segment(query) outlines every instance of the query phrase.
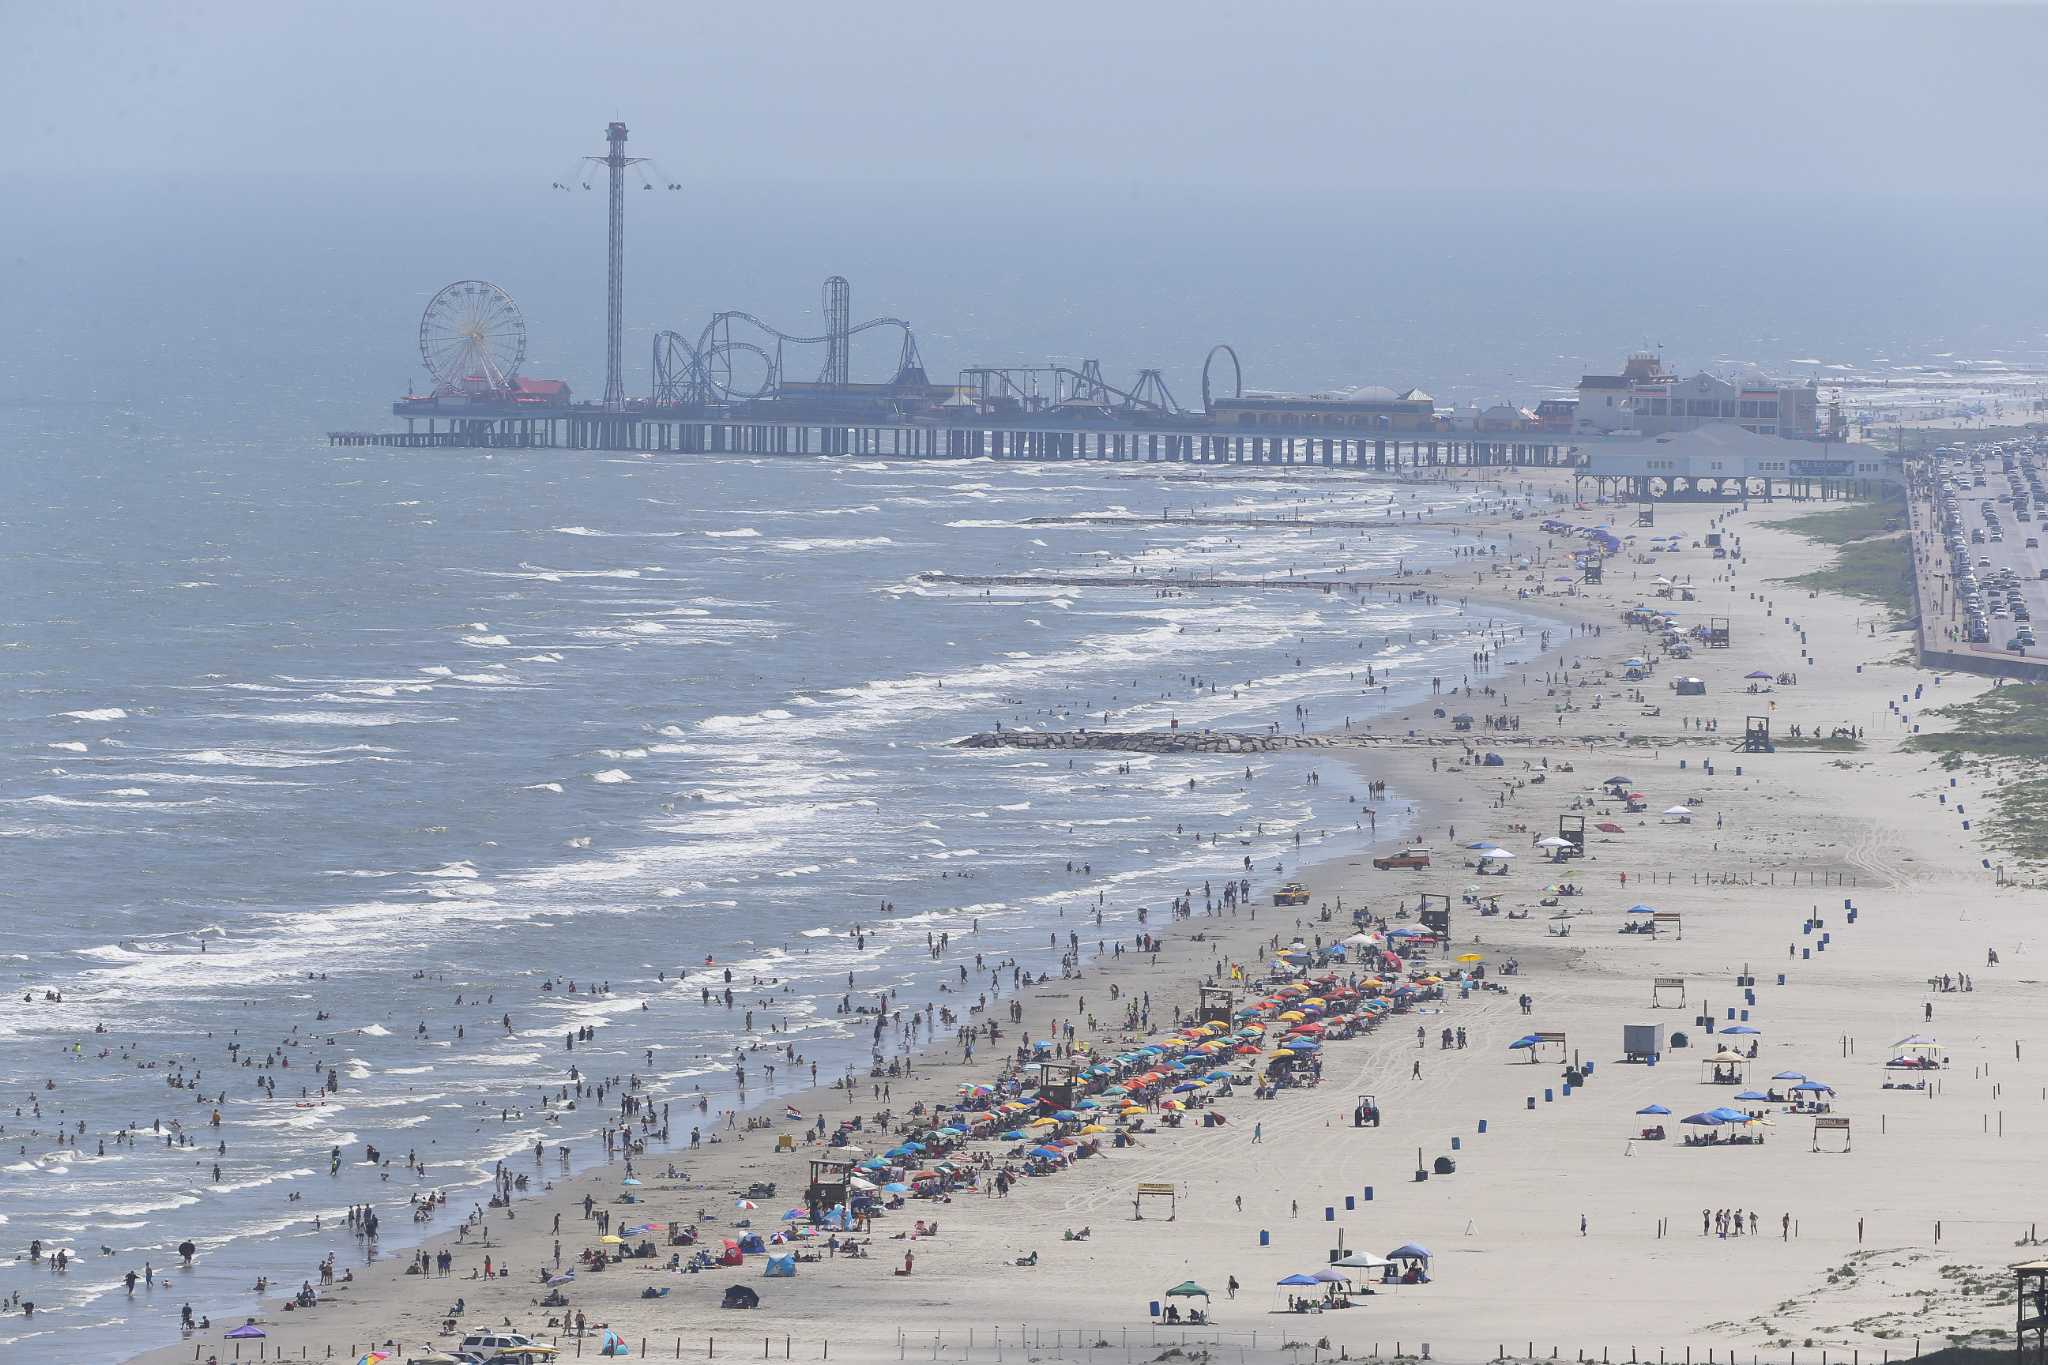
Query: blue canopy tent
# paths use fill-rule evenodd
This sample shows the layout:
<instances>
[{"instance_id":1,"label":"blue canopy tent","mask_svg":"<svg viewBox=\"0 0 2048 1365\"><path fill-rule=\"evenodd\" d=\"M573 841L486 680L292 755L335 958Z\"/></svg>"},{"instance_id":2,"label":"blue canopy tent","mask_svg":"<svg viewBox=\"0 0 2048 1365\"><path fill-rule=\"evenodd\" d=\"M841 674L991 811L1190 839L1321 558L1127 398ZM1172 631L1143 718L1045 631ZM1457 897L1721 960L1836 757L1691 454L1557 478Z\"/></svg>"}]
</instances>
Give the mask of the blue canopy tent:
<instances>
[{"instance_id":1,"label":"blue canopy tent","mask_svg":"<svg viewBox=\"0 0 2048 1365\"><path fill-rule=\"evenodd\" d=\"M796 1259L794 1253L767 1256L763 1274L764 1278L790 1278L796 1276Z\"/></svg>"}]
</instances>

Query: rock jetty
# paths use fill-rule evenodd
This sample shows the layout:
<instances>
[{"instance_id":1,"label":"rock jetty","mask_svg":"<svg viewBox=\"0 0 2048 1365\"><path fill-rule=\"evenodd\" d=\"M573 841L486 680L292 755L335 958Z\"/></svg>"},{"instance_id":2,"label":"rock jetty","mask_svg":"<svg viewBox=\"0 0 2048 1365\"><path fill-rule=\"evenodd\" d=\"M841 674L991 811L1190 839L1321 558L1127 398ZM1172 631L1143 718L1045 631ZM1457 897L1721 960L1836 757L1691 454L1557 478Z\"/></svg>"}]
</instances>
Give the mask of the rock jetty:
<instances>
[{"instance_id":1,"label":"rock jetty","mask_svg":"<svg viewBox=\"0 0 2048 1365\"><path fill-rule=\"evenodd\" d=\"M1104 730L1052 731L1005 730L972 734L956 741L956 747L1130 751L1152 753L1254 753L1338 747L1340 741L1324 736L1189 730L1126 732Z\"/></svg>"}]
</instances>

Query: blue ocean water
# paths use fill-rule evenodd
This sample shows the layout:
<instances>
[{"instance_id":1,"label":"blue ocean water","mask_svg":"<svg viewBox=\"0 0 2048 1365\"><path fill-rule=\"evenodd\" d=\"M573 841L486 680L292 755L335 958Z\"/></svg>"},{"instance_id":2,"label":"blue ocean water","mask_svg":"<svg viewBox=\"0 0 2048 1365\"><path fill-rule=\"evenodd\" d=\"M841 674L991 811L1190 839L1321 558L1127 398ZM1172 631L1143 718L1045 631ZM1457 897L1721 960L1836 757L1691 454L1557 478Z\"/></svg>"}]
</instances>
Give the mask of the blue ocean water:
<instances>
[{"instance_id":1,"label":"blue ocean water","mask_svg":"<svg viewBox=\"0 0 2048 1365\"><path fill-rule=\"evenodd\" d=\"M1265 867L1360 840L1356 785L1302 755L1240 761L951 749L959 734L1004 725L1262 725L1369 715L1368 662L1405 689L1460 666L1485 622L1446 607L1298 592L933 586L920 573L1382 573L1450 562L1447 532L1074 527L1028 519L1121 507L1356 516L1454 499L1351 477L1052 466L330 449L318 431L369 425L416 371L409 331L424 298L452 278L495 278L527 306L535 372L598 391L601 227L584 207L481 193L398 214L377 196L279 185L87 187L0 225L9 326L0 357L0 1097L0 1243L66 1248L68 1273L0 1259L0 1293L36 1300L36 1317L0 1316L0 1348L32 1341L95 1360L168 1338L183 1301L223 1319L260 1273L294 1284L329 1250L354 1253L334 1214L372 1201L402 1242L402 1193L362 1160L366 1143L426 1161L431 1185L461 1190L536 1137L587 1147L595 1125L501 1109L583 1070L651 1076L655 1095L730 1094L733 1048L773 1036L836 1072L866 1062L865 1030L836 1013L846 989L936 998L926 932L977 933L986 952L1044 953L1045 936L1101 898L1109 933L1252 855ZM2001 288L1988 249L1876 293L1932 228L1903 216L1830 237L1849 208L1783 222L1737 211L1629 217L1578 204L1510 223L1478 213L1278 216L1198 197L989 197L907 217L850 191L799 215L767 191L726 196L717 214L634 209L628 294L632 346L726 306L751 306L801 332L822 274L853 276L856 312L911 316L935 377L974 361L1103 355L1112 375L1158 362L1185 399L1210 341L1236 342L1255 384L1419 383L1451 402L1530 396L1677 326L1689 360L1881 356L1909 344L2025 349L2029 286ZM1614 263L1659 227L1682 260L1752 244L1738 287L1697 290L1683 310L1650 306ZM731 1014L677 973L707 959L790 989L745 990ZM118 1276L193 1239L198 1268L129 1301ZM600 1032L571 1058L561 1039L582 1024ZM340 1093L301 1103L331 1066ZM172 1121L199 1145L163 1145Z\"/></svg>"}]
</instances>

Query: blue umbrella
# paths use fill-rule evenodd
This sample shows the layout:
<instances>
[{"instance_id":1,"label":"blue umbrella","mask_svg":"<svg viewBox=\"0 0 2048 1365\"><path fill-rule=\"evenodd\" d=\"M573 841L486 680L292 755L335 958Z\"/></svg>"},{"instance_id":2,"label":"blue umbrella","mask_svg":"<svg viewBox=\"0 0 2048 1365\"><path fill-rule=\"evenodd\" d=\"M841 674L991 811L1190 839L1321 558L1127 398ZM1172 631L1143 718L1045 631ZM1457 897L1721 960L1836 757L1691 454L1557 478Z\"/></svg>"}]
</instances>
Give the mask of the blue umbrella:
<instances>
[{"instance_id":1,"label":"blue umbrella","mask_svg":"<svg viewBox=\"0 0 2048 1365\"><path fill-rule=\"evenodd\" d=\"M1026 1139L1028 1134L1021 1130L1014 1129L1000 1134L1000 1139L1006 1141L1018 1141Z\"/></svg>"},{"instance_id":2,"label":"blue umbrella","mask_svg":"<svg viewBox=\"0 0 2048 1365\"><path fill-rule=\"evenodd\" d=\"M882 1187L885 1192L897 1194L901 1194L910 1192L910 1186L902 1182L892 1182Z\"/></svg>"},{"instance_id":3,"label":"blue umbrella","mask_svg":"<svg viewBox=\"0 0 2048 1365\"><path fill-rule=\"evenodd\" d=\"M1509 1050L1528 1049L1539 1045L1540 1040L1532 1035L1519 1038L1508 1045Z\"/></svg>"},{"instance_id":4,"label":"blue umbrella","mask_svg":"<svg viewBox=\"0 0 2048 1365\"><path fill-rule=\"evenodd\" d=\"M1387 1260L1416 1260L1427 1261L1433 1258L1428 1250L1415 1243L1407 1243L1387 1253Z\"/></svg>"},{"instance_id":5,"label":"blue umbrella","mask_svg":"<svg viewBox=\"0 0 2048 1365\"><path fill-rule=\"evenodd\" d=\"M1671 1110L1660 1104L1652 1104L1635 1112L1640 1115L1669 1115Z\"/></svg>"},{"instance_id":6,"label":"blue umbrella","mask_svg":"<svg viewBox=\"0 0 2048 1365\"><path fill-rule=\"evenodd\" d=\"M1762 1030L1746 1025L1736 1025L1721 1029L1720 1032L1725 1035L1759 1035Z\"/></svg>"},{"instance_id":7,"label":"blue umbrella","mask_svg":"<svg viewBox=\"0 0 2048 1365\"><path fill-rule=\"evenodd\" d=\"M1049 1147L1037 1147L1030 1152L1030 1156L1049 1159L1056 1159L1064 1155L1060 1150Z\"/></svg>"},{"instance_id":8,"label":"blue umbrella","mask_svg":"<svg viewBox=\"0 0 2048 1365\"><path fill-rule=\"evenodd\" d=\"M1300 1052L1312 1052L1320 1049L1320 1044L1308 1039L1291 1039L1280 1044L1283 1049Z\"/></svg>"}]
</instances>

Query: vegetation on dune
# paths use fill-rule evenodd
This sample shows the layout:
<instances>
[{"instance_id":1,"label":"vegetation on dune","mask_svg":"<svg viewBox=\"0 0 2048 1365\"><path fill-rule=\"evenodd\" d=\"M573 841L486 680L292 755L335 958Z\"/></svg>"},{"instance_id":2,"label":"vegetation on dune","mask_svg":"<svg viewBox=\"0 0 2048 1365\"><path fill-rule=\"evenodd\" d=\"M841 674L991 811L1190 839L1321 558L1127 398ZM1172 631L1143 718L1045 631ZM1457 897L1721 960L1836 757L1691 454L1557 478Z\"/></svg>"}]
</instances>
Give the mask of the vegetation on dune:
<instances>
[{"instance_id":1,"label":"vegetation on dune","mask_svg":"<svg viewBox=\"0 0 2048 1365\"><path fill-rule=\"evenodd\" d=\"M1778 580L1786 586L1833 593L1878 603L1901 617L1912 615L1914 608L1909 545L1903 534L1879 538L1853 541L1843 546L1830 567Z\"/></svg>"},{"instance_id":2,"label":"vegetation on dune","mask_svg":"<svg viewBox=\"0 0 2048 1365\"><path fill-rule=\"evenodd\" d=\"M1901 494L1869 502L1861 502L1826 511L1810 513L1778 521L1772 524L1814 540L1841 546L1882 535L1899 528L1886 526L1887 520L1896 520L1902 527L1906 514L1906 505Z\"/></svg>"},{"instance_id":3,"label":"vegetation on dune","mask_svg":"<svg viewBox=\"0 0 2048 1365\"><path fill-rule=\"evenodd\" d=\"M1940 754L1948 768L1969 767L1997 783L1992 792L1992 812L1978 820L1977 828L1989 845L2028 860L2048 860L2048 684L2011 684L1991 689L1978 697L1926 713L1954 723L1948 731L1915 735L1905 741L1907 749Z\"/></svg>"},{"instance_id":4,"label":"vegetation on dune","mask_svg":"<svg viewBox=\"0 0 2048 1365\"><path fill-rule=\"evenodd\" d=\"M1902 495L1791 517L1773 524L1815 541L1839 547L1835 560L1829 567L1777 581L1792 587L1833 593L1881 604L1898 616L1912 616L1914 609L1910 549L1905 531L1887 529L1886 521L1904 522L1906 511Z\"/></svg>"}]
</instances>

